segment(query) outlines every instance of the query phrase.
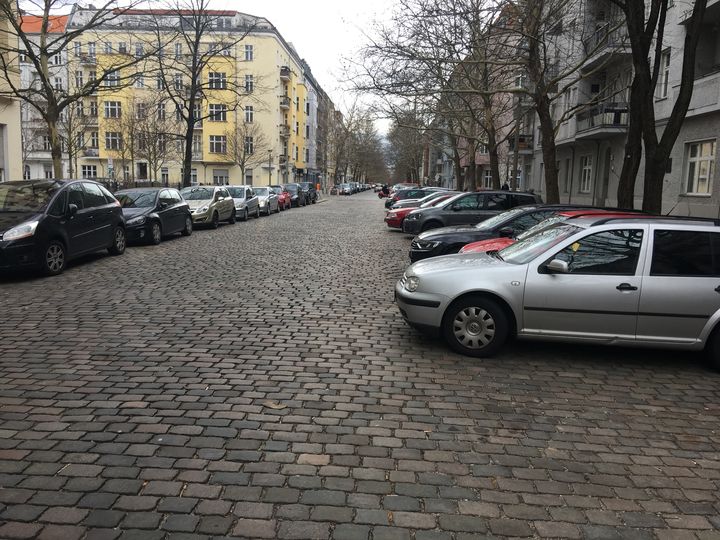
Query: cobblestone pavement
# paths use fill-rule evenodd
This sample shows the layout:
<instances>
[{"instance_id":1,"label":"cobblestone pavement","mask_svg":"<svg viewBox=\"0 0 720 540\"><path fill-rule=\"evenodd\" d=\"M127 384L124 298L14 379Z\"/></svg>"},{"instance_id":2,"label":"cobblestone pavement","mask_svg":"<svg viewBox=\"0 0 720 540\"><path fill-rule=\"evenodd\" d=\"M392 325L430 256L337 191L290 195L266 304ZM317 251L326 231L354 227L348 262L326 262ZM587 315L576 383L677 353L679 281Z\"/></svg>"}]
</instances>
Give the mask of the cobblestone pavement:
<instances>
[{"instance_id":1,"label":"cobblestone pavement","mask_svg":"<svg viewBox=\"0 0 720 540\"><path fill-rule=\"evenodd\" d=\"M133 247L122 257L95 256L72 265L64 275L50 279L16 278L0 282L2 325L0 349L0 537L72 540L236 537L293 539L452 540L515 536L587 538L720 538L720 377L705 370L697 355L557 345L513 344L497 358L481 361L465 358L407 328L392 302L392 286L404 267L409 240L384 228L381 202L370 192L272 216L167 241L158 247Z\"/></svg>"}]
</instances>

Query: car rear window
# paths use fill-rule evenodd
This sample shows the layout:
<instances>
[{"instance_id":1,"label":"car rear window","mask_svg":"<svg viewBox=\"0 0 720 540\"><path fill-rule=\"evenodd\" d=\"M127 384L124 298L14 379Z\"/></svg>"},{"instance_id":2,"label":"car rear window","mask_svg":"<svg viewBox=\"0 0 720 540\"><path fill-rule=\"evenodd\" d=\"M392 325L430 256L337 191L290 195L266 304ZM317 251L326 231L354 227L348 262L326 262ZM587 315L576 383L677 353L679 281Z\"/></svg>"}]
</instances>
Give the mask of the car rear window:
<instances>
[{"instance_id":1,"label":"car rear window","mask_svg":"<svg viewBox=\"0 0 720 540\"><path fill-rule=\"evenodd\" d=\"M690 276L694 277L711 276L720 276L720 234L708 232L671 230L655 230L654 235L653 250L651 268L651 275L658 276Z\"/></svg>"}]
</instances>

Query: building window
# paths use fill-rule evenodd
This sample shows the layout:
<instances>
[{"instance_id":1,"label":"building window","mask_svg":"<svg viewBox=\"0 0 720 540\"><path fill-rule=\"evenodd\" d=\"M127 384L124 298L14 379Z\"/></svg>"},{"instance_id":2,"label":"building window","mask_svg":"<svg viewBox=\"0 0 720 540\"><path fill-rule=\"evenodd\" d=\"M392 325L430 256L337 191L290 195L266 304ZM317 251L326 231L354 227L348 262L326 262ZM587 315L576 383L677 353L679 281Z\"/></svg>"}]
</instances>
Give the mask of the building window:
<instances>
[{"instance_id":1,"label":"building window","mask_svg":"<svg viewBox=\"0 0 720 540\"><path fill-rule=\"evenodd\" d=\"M113 50L112 43L108 41L104 42L104 53L109 55L113 53Z\"/></svg>"},{"instance_id":2,"label":"building window","mask_svg":"<svg viewBox=\"0 0 720 540\"><path fill-rule=\"evenodd\" d=\"M144 48L142 44L136 44L135 47L135 57L138 58L142 58L144 55Z\"/></svg>"},{"instance_id":3,"label":"building window","mask_svg":"<svg viewBox=\"0 0 720 540\"><path fill-rule=\"evenodd\" d=\"M299 123L296 121L294 125L294 131L296 135L299 134Z\"/></svg>"},{"instance_id":4,"label":"building window","mask_svg":"<svg viewBox=\"0 0 720 540\"><path fill-rule=\"evenodd\" d=\"M214 89L226 89L227 86L226 75L224 72L210 72L209 75L209 88Z\"/></svg>"},{"instance_id":5,"label":"building window","mask_svg":"<svg viewBox=\"0 0 720 540\"><path fill-rule=\"evenodd\" d=\"M82 51L82 44L77 42L73 44L74 50L74 55L75 57L79 57L81 55Z\"/></svg>"},{"instance_id":6,"label":"building window","mask_svg":"<svg viewBox=\"0 0 720 540\"><path fill-rule=\"evenodd\" d=\"M122 134L119 132L106 132L105 141L105 149L110 150L120 150L122 147Z\"/></svg>"},{"instance_id":7,"label":"building window","mask_svg":"<svg viewBox=\"0 0 720 540\"><path fill-rule=\"evenodd\" d=\"M164 88L164 85L162 76L158 75L156 78L156 89L160 90Z\"/></svg>"},{"instance_id":8,"label":"building window","mask_svg":"<svg viewBox=\"0 0 720 540\"><path fill-rule=\"evenodd\" d=\"M209 139L210 145L209 152L219 154L226 154L226 136L211 135Z\"/></svg>"},{"instance_id":9,"label":"building window","mask_svg":"<svg viewBox=\"0 0 720 540\"><path fill-rule=\"evenodd\" d=\"M245 45L245 61L252 61L254 57L254 54L253 45Z\"/></svg>"},{"instance_id":10,"label":"building window","mask_svg":"<svg viewBox=\"0 0 720 540\"><path fill-rule=\"evenodd\" d=\"M117 101L105 101L104 104L104 110L105 118L121 118L121 102Z\"/></svg>"},{"instance_id":11,"label":"building window","mask_svg":"<svg viewBox=\"0 0 720 540\"><path fill-rule=\"evenodd\" d=\"M137 75L135 79L135 88L139 88L141 89L145 87L144 79L144 75Z\"/></svg>"},{"instance_id":12,"label":"building window","mask_svg":"<svg viewBox=\"0 0 720 540\"><path fill-rule=\"evenodd\" d=\"M88 56L92 59L95 57L96 53L96 46L95 42L88 42L87 44L88 52Z\"/></svg>"},{"instance_id":13,"label":"building window","mask_svg":"<svg viewBox=\"0 0 720 540\"><path fill-rule=\"evenodd\" d=\"M310 159L309 154L309 149L306 148L304 154L306 155L304 156L305 162L309 162Z\"/></svg>"},{"instance_id":14,"label":"building window","mask_svg":"<svg viewBox=\"0 0 720 540\"><path fill-rule=\"evenodd\" d=\"M23 174L23 178L24 180L28 180L31 179L31 172L29 164L24 166Z\"/></svg>"},{"instance_id":15,"label":"building window","mask_svg":"<svg viewBox=\"0 0 720 540\"><path fill-rule=\"evenodd\" d=\"M47 179L52 179L54 175L53 170L51 167L45 167L44 170L44 178Z\"/></svg>"},{"instance_id":16,"label":"building window","mask_svg":"<svg viewBox=\"0 0 720 540\"><path fill-rule=\"evenodd\" d=\"M209 104L209 120L215 122L227 122L227 106L223 104Z\"/></svg>"},{"instance_id":17,"label":"building window","mask_svg":"<svg viewBox=\"0 0 720 540\"><path fill-rule=\"evenodd\" d=\"M177 90L182 90L184 86L183 77L179 74L175 74L173 78L174 89Z\"/></svg>"},{"instance_id":18,"label":"building window","mask_svg":"<svg viewBox=\"0 0 720 540\"><path fill-rule=\"evenodd\" d=\"M245 184L248 185L253 185L253 170L254 169L250 168L245 170Z\"/></svg>"},{"instance_id":19,"label":"building window","mask_svg":"<svg viewBox=\"0 0 720 540\"><path fill-rule=\"evenodd\" d=\"M87 179L97 178L97 165L81 165L81 177Z\"/></svg>"},{"instance_id":20,"label":"building window","mask_svg":"<svg viewBox=\"0 0 720 540\"><path fill-rule=\"evenodd\" d=\"M213 185L225 185L229 184L229 173L227 169L213 169Z\"/></svg>"},{"instance_id":21,"label":"building window","mask_svg":"<svg viewBox=\"0 0 720 540\"><path fill-rule=\"evenodd\" d=\"M686 174L687 184L686 193L693 194L707 195L711 193L714 173L715 155L716 142L713 140L692 143L687 145L687 165Z\"/></svg>"},{"instance_id":22,"label":"building window","mask_svg":"<svg viewBox=\"0 0 720 540\"><path fill-rule=\"evenodd\" d=\"M107 76L105 80L105 85L109 87L112 87L119 86L120 78L119 72L117 71L112 71L107 74Z\"/></svg>"},{"instance_id":23,"label":"building window","mask_svg":"<svg viewBox=\"0 0 720 540\"><path fill-rule=\"evenodd\" d=\"M63 90L63 82L61 77L55 77L54 80L54 86L56 90Z\"/></svg>"},{"instance_id":24,"label":"building window","mask_svg":"<svg viewBox=\"0 0 720 540\"><path fill-rule=\"evenodd\" d=\"M147 104L145 103L138 103L136 106L136 119L143 119L147 117Z\"/></svg>"},{"instance_id":25,"label":"building window","mask_svg":"<svg viewBox=\"0 0 720 540\"><path fill-rule=\"evenodd\" d=\"M192 144L192 151L193 157L202 158L202 151L203 153L202 144L202 135L193 135Z\"/></svg>"},{"instance_id":26,"label":"building window","mask_svg":"<svg viewBox=\"0 0 720 540\"><path fill-rule=\"evenodd\" d=\"M158 133L156 137L157 137L157 147L159 151L159 152L163 152L163 153L167 151L167 142L166 135L163 133Z\"/></svg>"},{"instance_id":27,"label":"building window","mask_svg":"<svg viewBox=\"0 0 720 540\"><path fill-rule=\"evenodd\" d=\"M666 98L668 94L670 71L670 49L669 49L661 53L660 66L660 70L657 89L657 98Z\"/></svg>"},{"instance_id":28,"label":"building window","mask_svg":"<svg viewBox=\"0 0 720 540\"><path fill-rule=\"evenodd\" d=\"M97 101L93 100L92 99L89 103L89 115L92 117L97 117L98 115L98 106Z\"/></svg>"},{"instance_id":29,"label":"building window","mask_svg":"<svg viewBox=\"0 0 720 540\"><path fill-rule=\"evenodd\" d=\"M176 43L175 46L175 57L176 59L180 59L181 58L183 53L182 48L182 44L180 43Z\"/></svg>"},{"instance_id":30,"label":"building window","mask_svg":"<svg viewBox=\"0 0 720 540\"><path fill-rule=\"evenodd\" d=\"M492 175L492 171L489 169L485 169L483 173L483 188L487 189L491 189L493 186Z\"/></svg>"},{"instance_id":31,"label":"building window","mask_svg":"<svg viewBox=\"0 0 720 540\"><path fill-rule=\"evenodd\" d=\"M90 138L89 147L95 149L99 148L99 136L97 131L94 131L90 132Z\"/></svg>"},{"instance_id":32,"label":"building window","mask_svg":"<svg viewBox=\"0 0 720 540\"><path fill-rule=\"evenodd\" d=\"M245 75L245 92L248 93L252 93L254 89L254 79L253 75Z\"/></svg>"},{"instance_id":33,"label":"building window","mask_svg":"<svg viewBox=\"0 0 720 540\"><path fill-rule=\"evenodd\" d=\"M45 134L42 138L42 147L44 151L50 151L51 149L51 143L50 136Z\"/></svg>"},{"instance_id":34,"label":"building window","mask_svg":"<svg viewBox=\"0 0 720 540\"><path fill-rule=\"evenodd\" d=\"M83 87L84 82L83 81L83 72L82 70L78 70L76 71L75 72L75 87L79 89Z\"/></svg>"},{"instance_id":35,"label":"building window","mask_svg":"<svg viewBox=\"0 0 720 540\"><path fill-rule=\"evenodd\" d=\"M248 123L253 123L254 121L254 107L252 106L246 106L245 109L245 122Z\"/></svg>"},{"instance_id":36,"label":"building window","mask_svg":"<svg viewBox=\"0 0 720 540\"><path fill-rule=\"evenodd\" d=\"M125 42L119 42L118 45L118 52L121 54L127 54L127 43Z\"/></svg>"},{"instance_id":37,"label":"building window","mask_svg":"<svg viewBox=\"0 0 720 540\"><path fill-rule=\"evenodd\" d=\"M166 167L162 167L161 170L161 182L166 185L168 185L169 181L169 169Z\"/></svg>"},{"instance_id":38,"label":"building window","mask_svg":"<svg viewBox=\"0 0 720 540\"><path fill-rule=\"evenodd\" d=\"M308 139L310 138L310 127L311 126L307 125L305 127L305 138Z\"/></svg>"},{"instance_id":39,"label":"building window","mask_svg":"<svg viewBox=\"0 0 720 540\"><path fill-rule=\"evenodd\" d=\"M582 193L590 193L592 184L592 156L588 155L580 157L581 170L581 174L579 192Z\"/></svg>"},{"instance_id":40,"label":"building window","mask_svg":"<svg viewBox=\"0 0 720 540\"><path fill-rule=\"evenodd\" d=\"M53 64L56 65L61 65L62 63L62 55L58 53L53 56Z\"/></svg>"},{"instance_id":41,"label":"building window","mask_svg":"<svg viewBox=\"0 0 720 540\"><path fill-rule=\"evenodd\" d=\"M246 136L244 139L244 150L246 154L253 154L254 152L254 140L252 136Z\"/></svg>"},{"instance_id":42,"label":"building window","mask_svg":"<svg viewBox=\"0 0 720 540\"><path fill-rule=\"evenodd\" d=\"M166 114L166 103L162 102L158 104L157 109L157 119L161 121L167 120L166 119L167 115Z\"/></svg>"}]
</instances>

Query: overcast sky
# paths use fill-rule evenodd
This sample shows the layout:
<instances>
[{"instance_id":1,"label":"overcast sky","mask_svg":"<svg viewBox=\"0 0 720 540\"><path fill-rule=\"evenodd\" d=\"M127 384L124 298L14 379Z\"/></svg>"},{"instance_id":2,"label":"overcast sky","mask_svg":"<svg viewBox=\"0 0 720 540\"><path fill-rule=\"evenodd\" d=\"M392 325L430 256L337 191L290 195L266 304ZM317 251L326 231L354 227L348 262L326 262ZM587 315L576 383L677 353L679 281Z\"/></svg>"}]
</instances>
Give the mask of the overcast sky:
<instances>
[{"instance_id":1,"label":"overcast sky","mask_svg":"<svg viewBox=\"0 0 720 540\"><path fill-rule=\"evenodd\" d=\"M294 0L236 0L232 2L216 0L214 6L226 9L233 9L250 14L265 17L276 27L286 40L293 44L301 57L305 58L319 83L341 109L353 99L343 91L344 74L342 68L342 59L355 55L364 42L362 31L368 31L374 20L388 20L395 0L309 0L305 2Z\"/></svg>"}]
</instances>

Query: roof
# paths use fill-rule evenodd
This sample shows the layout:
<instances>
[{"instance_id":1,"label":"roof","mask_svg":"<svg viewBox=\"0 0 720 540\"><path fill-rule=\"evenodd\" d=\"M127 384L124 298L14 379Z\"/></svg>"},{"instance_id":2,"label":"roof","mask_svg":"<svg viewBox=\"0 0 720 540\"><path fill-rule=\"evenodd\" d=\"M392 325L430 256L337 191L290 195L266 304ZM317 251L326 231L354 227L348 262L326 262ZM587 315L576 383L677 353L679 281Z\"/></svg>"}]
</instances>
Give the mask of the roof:
<instances>
[{"instance_id":1,"label":"roof","mask_svg":"<svg viewBox=\"0 0 720 540\"><path fill-rule=\"evenodd\" d=\"M23 31L27 33L40 33L42 27L43 17L34 15L23 15L21 19L21 26ZM68 15L60 15L56 16L48 16L48 33L64 33L69 17Z\"/></svg>"},{"instance_id":2,"label":"roof","mask_svg":"<svg viewBox=\"0 0 720 540\"><path fill-rule=\"evenodd\" d=\"M113 10L113 13L127 15L159 15L176 16L180 15L187 16L194 16L199 14L198 10L157 9L128 9L118 8ZM202 10L202 14L217 16L232 17L238 14L238 11L224 10Z\"/></svg>"}]
</instances>

